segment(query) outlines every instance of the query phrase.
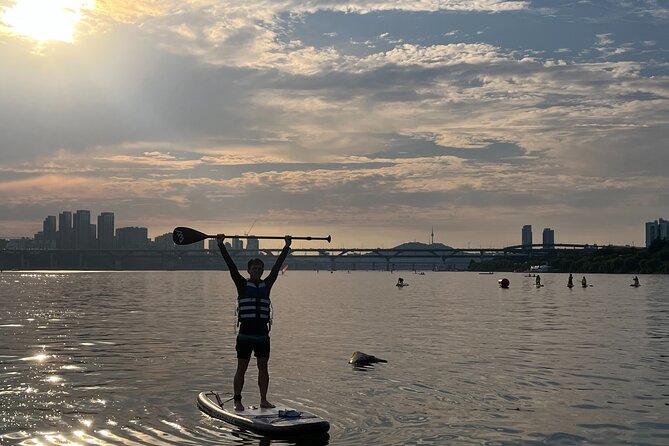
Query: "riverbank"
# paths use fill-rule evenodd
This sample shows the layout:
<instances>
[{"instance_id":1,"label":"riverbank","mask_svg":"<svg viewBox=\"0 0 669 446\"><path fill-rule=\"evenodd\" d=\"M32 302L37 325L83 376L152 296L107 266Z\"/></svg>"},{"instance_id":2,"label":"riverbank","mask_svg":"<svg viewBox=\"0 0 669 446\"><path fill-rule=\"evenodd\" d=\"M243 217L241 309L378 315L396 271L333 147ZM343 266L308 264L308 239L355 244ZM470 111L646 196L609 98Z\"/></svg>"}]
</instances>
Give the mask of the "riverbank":
<instances>
[{"instance_id":1,"label":"riverbank","mask_svg":"<svg viewBox=\"0 0 669 446\"><path fill-rule=\"evenodd\" d=\"M562 252L540 256L529 255L524 257L501 257L479 262L471 262L469 271L523 272L530 271L531 266L544 265L550 272L567 273L599 273L622 274L669 274L669 241L660 241L648 248L603 248L591 253L568 253Z\"/></svg>"}]
</instances>

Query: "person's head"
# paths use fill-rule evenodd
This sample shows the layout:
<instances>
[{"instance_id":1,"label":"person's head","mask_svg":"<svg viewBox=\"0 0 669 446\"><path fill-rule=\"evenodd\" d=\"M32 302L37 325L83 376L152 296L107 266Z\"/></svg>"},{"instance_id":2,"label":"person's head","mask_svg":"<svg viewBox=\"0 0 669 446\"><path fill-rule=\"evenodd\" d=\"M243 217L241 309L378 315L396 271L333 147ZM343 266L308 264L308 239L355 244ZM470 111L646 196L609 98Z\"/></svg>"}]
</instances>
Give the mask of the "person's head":
<instances>
[{"instance_id":1,"label":"person's head","mask_svg":"<svg viewBox=\"0 0 669 446\"><path fill-rule=\"evenodd\" d=\"M247 267L247 271L249 274L251 279L258 280L260 279L264 271L264 262L258 258L254 258L248 261Z\"/></svg>"}]
</instances>

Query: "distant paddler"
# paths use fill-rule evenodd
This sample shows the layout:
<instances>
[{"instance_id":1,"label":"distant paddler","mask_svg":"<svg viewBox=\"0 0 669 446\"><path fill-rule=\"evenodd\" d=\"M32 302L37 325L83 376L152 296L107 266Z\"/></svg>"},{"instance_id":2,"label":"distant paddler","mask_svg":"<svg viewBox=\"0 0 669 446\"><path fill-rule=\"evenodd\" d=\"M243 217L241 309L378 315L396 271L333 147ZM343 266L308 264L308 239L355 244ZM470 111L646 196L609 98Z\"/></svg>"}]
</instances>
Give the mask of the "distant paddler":
<instances>
[{"instance_id":1,"label":"distant paddler","mask_svg":"<svg viewBox=\"0 0 669 446\"><path fill-rule=\"evenodd\" d=\"M535 283L536 287L541 287L541 279L540 275L537 274L535 279Z\"/></svg>"},{"instance_id":2,"label":"distant paddler","mask_svg":"<svg viewBox=\"0 0 669 446\"><path fill-rule=\"evenodd\" d=\"M585 276L583 276L581 282L583 288L587 288L588 286L587 280Z\"/></svg>"},{"instance_id":3,"label":"distant paddler","mask_svg":"<svg viewBox=\"0 0 669 446\"><path fill-rule=\"evenodd\" d=\"M633 279L633 284L629 285L635 287L639 287L640 285L640 283L637 275Z\"/></svg>"},{"instance_id":4,"label":"distant paddler","mask_svg":"<svg viewBox=\"0 0 669 446\"><path fill-rule=\"evenodd\" d=\"M403 278L399 277L401 278L398 278L398 282L396 284L397 287L400 288L405 287L403 286L408 286L408 283L405 283Z\"/></svg>"},{"instance_id":5,"label":"distant paddler","mask_svg":"<svg viewBox=\"0 0 669 446\"><path fill-rule=\"evenodd\" d=\"M574 286L573 281L573 277L571 273L570 273L568 279L568 283L567 285L569 288L573 288Z\"/></svg>"}]
</instances>

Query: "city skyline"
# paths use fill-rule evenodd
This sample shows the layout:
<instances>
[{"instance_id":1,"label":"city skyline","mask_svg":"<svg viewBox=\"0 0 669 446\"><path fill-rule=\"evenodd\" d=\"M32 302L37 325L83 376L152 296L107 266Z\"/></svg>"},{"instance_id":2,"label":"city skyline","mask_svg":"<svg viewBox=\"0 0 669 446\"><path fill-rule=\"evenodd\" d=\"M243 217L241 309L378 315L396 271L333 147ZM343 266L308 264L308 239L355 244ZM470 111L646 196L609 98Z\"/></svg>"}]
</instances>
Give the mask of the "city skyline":
<instances>
[{"instance_id":1,"label":"city skyline","mask_svg":"<svg viewBox=\"0 0 669 446\"><path fill-rule=\"evenodd\" d=\"M37 243L31 248L44 249L88 249L139 248L150 247L162 249L172 249L176 246L172 241L172 231L151 236L148 226L115 226L116 216L114 212L102 211L97 217L97 225L92 223L90 210L79 209L74 212L62 209L57 215L47 215L42 222L42 231L35 233L33 237L7 237L0 233L0 240L14 240L27 239ZM555 229L548 227L542 228L541 243L533 238L532 224L524 224L521 229L518 241L499 246L479 244L479 247L501 248L511 246L539 246L550 249L555 245ZM226 242L232 249L259 250L259 239L250 237L262 235L249 232L255 225L255 221L246 233L228 233ZM645 239L646 248L656 239L669 240L669 222L661 217L657 220L644 223ZM209 239L208 243L198 242L197 249L215 249L215 239ZM426 245L434 245L434 227L431 227ZM247 246L238 238L234 238L235 235L246 239ZM397 246L412 242L405 240L396 243ZM573 243L565 239L557 243ZM456 248L465 248L461 246L449 245ZM601 246L614 244L605 243ZM600 243L585 243L597 245ZM471 242L466 247L470 248Z\"/></svg>"},{"instance_id":2,"label":"city skyline","mask_svg":"<svg viewBox=\"0 0 669 446\"><path fill-rule=\"evenodd\" d=\"M662 2L507 0L380 1L244 2L153 0L52 0L48 3L20 0L0 3L0 58L4 59L0 95L0 237L31 237L55 208L115 212L122 226L146 226L153 237L187 225L207 233L245 233L251 226L256 234L331 235L335 246L392 246L411 240L427 242L434 226L435 240L452 246L507 246L518 242L518 230L529 221L536 228L555 228L560 241L643 246L647 235L642 224L669 214L669 161L665 142L669 133L669 8Z\"/></svg>"}]
</instances>

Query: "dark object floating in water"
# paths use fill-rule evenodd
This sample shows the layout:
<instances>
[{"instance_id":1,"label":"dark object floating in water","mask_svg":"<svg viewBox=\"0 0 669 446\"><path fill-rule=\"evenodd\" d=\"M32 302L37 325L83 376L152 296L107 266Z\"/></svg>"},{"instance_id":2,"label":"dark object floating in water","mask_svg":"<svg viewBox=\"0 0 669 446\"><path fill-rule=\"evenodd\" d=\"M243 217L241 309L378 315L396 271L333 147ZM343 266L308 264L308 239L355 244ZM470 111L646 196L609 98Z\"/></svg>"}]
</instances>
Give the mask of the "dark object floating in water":
<instances>
[{"instance_id":1,"label":"dark object floating in water","mask_svg":"<svg viewBox=\"0 0 669 446\"><path fill-rule=\"evenodd\" d=\"M352 353L349 363L355 366L362 366L371 364L376 363L387 363L387 360L383 359L357 351Z\"/></svg>"}]
</instances>

